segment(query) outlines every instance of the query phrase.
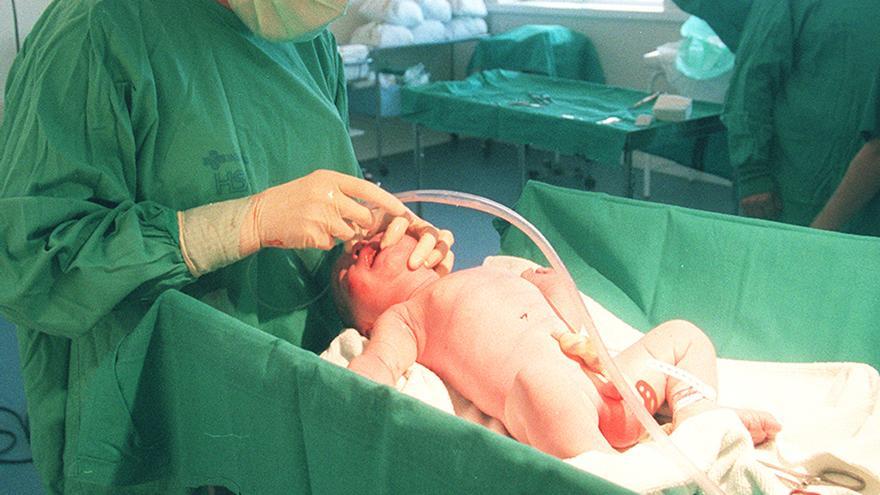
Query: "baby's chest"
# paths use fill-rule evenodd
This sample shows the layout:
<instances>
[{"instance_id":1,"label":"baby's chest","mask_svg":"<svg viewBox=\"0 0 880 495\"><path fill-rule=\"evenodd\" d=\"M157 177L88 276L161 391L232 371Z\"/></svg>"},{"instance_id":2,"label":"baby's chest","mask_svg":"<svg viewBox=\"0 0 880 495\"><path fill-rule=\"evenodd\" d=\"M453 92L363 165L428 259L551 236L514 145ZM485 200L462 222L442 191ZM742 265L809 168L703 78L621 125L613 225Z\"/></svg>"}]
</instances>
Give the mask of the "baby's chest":
<instances>
[{"instance_id":1,"label":"baby's chest","mask_svg":"<svg viewBox=\"0 0 880 495\"><path fill-rule=\"evenodd\" d=\"M564 323L560 320L542 297L536 298L532 294L510 291L506 293L491 290L479 291L460 291L453 297L449 297L437 302L429 313L430 339L436 345L447 347L485 345L495 348L513 345L532 333L547 334L564 328Z\"/></svg>"}]
</instances>

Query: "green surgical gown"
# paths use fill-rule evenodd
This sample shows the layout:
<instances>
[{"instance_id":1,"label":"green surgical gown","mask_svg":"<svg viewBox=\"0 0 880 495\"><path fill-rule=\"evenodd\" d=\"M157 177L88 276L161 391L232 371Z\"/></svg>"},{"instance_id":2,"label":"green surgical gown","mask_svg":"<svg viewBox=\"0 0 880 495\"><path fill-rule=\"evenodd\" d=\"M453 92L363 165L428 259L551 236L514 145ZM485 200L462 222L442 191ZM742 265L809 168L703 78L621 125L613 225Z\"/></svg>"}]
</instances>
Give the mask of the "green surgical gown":
<instances>
[{"instance_id":1,"label":"green surgical gown","mask_svg":"<svg viewBox=\"0 0 880 495\"><path fill-rule=\"evenodd\" d=\"M0 141L0 312L17 326L36 466L51 493L101 493L63 475L74 471L82 388L99 361L142 316L161 291L174 287L269 333L315 351L327 343L341 326L327 297L321 297L325 278L313 275L328 261L322 253L267 250L196 280L188 271L179 250L176 211L251 194L325 167L354 175L360 173L347 131L345 80L333 36L326 30L311 42L270 44L252 34L233 13L212 0L66 0L52 3L34 28L12 68L6 91L6 107ZM167 493L168 487L145 487L146 492Z\"/></svg>"},{"instance_id":2,"label":"green surgical gown","mask_svg":"<svg viewBox=\"0 0 880 495\"><path fill-rule=\"evenodd\" d=\"M731 161L736 171L739 197L773 191L781 197L783 210L779 221L807 226L825 204L839 183L850 161L862 145L859 124L880 58L880 25L877 21L880 0L852 0L843 4L822 0L782 0L755 3L750 12L740 44L722 119L727 126ZM849 230L857 233L880 234L880 219L856 218Z\"/></svg>"},{"instance_id":3,"label":"green surgical gown","mask_svg":"<svg viewBox=\"0 0 880 495\"><path fill-rule=\"evenodd\" d=\"M730 50L736 52L738 48L746 20L753 0L673 0L676 5L684 11L702 19L707 22Z\"/></svg>"}]
</instances>

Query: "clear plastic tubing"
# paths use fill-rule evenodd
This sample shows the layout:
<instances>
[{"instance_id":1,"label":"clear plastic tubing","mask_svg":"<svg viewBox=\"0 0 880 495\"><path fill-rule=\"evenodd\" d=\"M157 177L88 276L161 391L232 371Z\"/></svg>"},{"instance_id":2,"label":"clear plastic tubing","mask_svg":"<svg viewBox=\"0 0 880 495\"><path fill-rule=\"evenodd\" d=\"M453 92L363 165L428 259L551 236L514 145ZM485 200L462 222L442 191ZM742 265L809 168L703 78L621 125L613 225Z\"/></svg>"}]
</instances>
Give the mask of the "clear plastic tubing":
<instances>
[{"instance_id":1,"label":"clear plastic tubing","mask_svg":"<svg viewBox=\"0 0 880 495\"><path fill-rule=\"evenodd\" d=\"M519 214L501 204L486 198L472 194L445 190L415 190L395 194L403 203L418 202L428 202L469 208L495 216L515 226L533 241L556 272L564 275L569 290L576 295L575 300L582 301L578 306L578 316L580 322L565 322L568 327L573 329L577 328L589 335L596 348L600 362L607 374L630 409L656 442L674 459L678 462L681 468L692 477L706 494L724 495L723 491L687 458L672 442L643 404L615 364L597 331L594 323L580 297L577 287L562 261L546 239L538 230Z\"/></svg>"}]
</instances>

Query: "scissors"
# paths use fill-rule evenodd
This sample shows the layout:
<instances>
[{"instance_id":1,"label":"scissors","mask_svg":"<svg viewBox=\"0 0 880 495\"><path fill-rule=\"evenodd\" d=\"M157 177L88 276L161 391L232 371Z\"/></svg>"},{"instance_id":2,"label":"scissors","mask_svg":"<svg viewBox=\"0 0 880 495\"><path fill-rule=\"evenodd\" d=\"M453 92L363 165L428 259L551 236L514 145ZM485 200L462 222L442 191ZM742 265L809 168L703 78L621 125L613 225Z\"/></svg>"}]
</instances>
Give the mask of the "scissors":
<instances>
[{"instance_id":1,"label":"scissors","mask_svg":"<svg viewBox=\"0 0 880 495\"><path fill-rule=\"evenodd\" d=\"M763 460L759 460L760 463L776 472L776 476L789 488L791 488L791 494L812 495L814 492L805 491L809 486L829 486L840 487L854 491L859 492L866 487L866 483L863 478L853 473L838 469L830 468L824 469L817 475L804 473L772 464Z\"/></svg>"}]
</instances>

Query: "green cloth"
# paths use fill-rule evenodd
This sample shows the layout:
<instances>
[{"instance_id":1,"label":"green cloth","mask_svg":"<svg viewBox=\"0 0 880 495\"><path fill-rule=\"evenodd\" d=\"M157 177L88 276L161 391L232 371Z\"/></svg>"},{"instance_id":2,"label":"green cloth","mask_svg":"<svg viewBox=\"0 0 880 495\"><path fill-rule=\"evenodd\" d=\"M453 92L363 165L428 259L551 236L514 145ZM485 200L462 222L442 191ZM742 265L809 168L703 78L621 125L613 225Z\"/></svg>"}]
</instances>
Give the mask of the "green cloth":
<instances>
[{"instance_id":1,"label":"green cloth","mask_svg":"<svg viewBox=\"0 0 880 495\"><path fill-rule=\"evenodd\" d=\"M468 66L468 73L492 69L503 69L601 83L605 83L605 76L595 48L589 38L583 34L559 25L536 25L532 24L518 27L506 32L482 39L476 45Z\"/></svg>"},{"instance_id":2,"label":"green cloth","mask_svg":"<svg viewBox=\"0 0 880 495\"><path fill-rule=\"evenodd\" d=\"M845 361L862 362L880 369L877 324L880 319L880 285L876 284L880 266L880 238L857 236L634 200L529 182L514 208L542 232L566 264L581 289L634 327L644 331L667 320L681 318L692 321L709 335L721 357L774 362ZM506 228L501 239L502 253L524 256L545 264L534 245L515 228Z\"/></svg>"},{"instance_id":3,"label":"green cloth","mask_svg":"<svg viewBox=\"0 0 880 495\"><path fill-rule=\"evenodd\" d=\"M533 146L572 155L578 154L608 164L620 164L624 147L662 152L665 147L687 147L691 152L682 157L683 164L690 165L695 135L701 128L710 127L719 132L724 130L718 119L722 108L717 104L695 101L691 118L685 122L677 123L656 121L648 127L636 127L635 120L638 115L651 113L652 106L648 104L635 109L628 108L646 96L645 92L593 83L496 69L473 74L464 80L437 82L421 86L407 86L402 89L402 118L436 130ZM621 121L608 124L597 123L615 116ZM706 162L713 163L711 156Z\"/></svg>"},{"instance_id":4,"label":"green cloth","mask_svg":"<svg viewBox=\"0 0 880 495\"><path fill-rule=\"evenodd\" d=\"M748 14L753 0L673 0L676 5L684 11L702 19L707 22L730 50L736 52L740 42Z\"/></svg>"},{"instance_id":5,"label":"green cloth","mask_svg":"<svg viewBox=\"0 0 880 495\"><path fill-rule=\"evenodd\" d=\"M31 32L9 75L0 140L0 239L0 314L17 325L36 465L50 493L96 493L74 482L64 483L63 470L79 439L80 412L86 401L82 390L97 365L140 320L160 292L175 287L245 322L295 344L321 349L341 326L327 298L302 311L294 308L322 290L307 272L318 267L321 255L268 250L194 281L179 252L176 211L216 201L245 196L304 175L319 166L357 175L359 171L347 132L346 94L342 67L332 35L326 31L313 41L299 44L273 44L254 36L233 13L212 0L80 0L53 2Z\"/></svg>"},{"instance_id":6,"label":"green cloth","mask_svg":"<svg viewBox=\"0 0 880 495\"><path fill-rule=\"evenodd\" d=\"M430 494L471 493L614 494L630 492L513 440L442 412L384 386L369 381L173 290L162 295L142 322L101 363L84 391L87 401L81 422L82 438L73 456L73 473L86 486L123 486L151 481L160 494L184 486L223 485L240 494Z\"/></svg>"},{"instance_id":7,"label":"green cloth","mask_svg":"<svg viewBox=\"0 0 880 495\"><path fill-rule=\"evenodd\" d=\"M781 222L806 225L812 221L838 185L850 161L862 144L858 128L876 68L880 51L880 23L876 22L876 14L880 9L880 0L857 0L847 3L846 9L825 0L784 0L754 3L737 54L723 118L727 126L731 161L738 174L737 186L740 197L774 191L782 200ZM880 234L880 219L874 219L857 232Z\"/></svg>"}]
</instances>

